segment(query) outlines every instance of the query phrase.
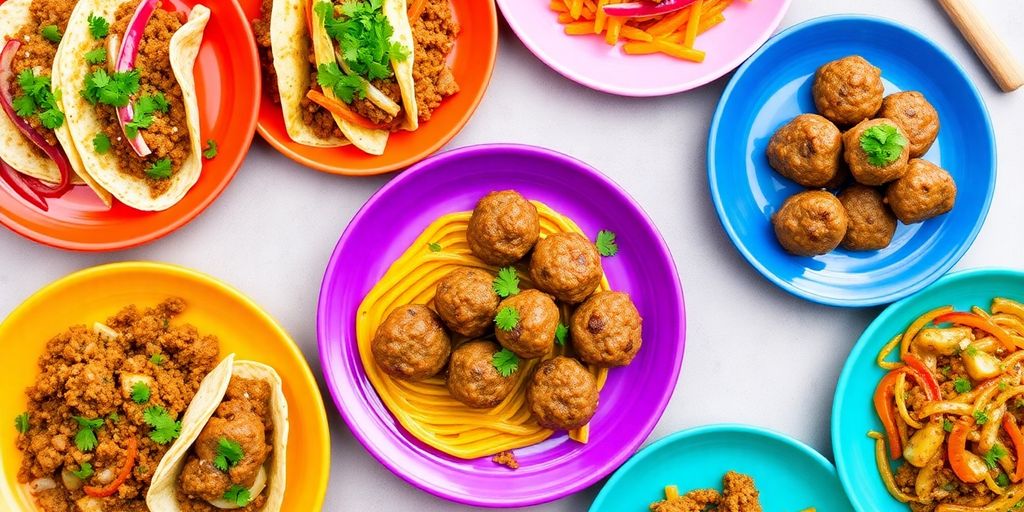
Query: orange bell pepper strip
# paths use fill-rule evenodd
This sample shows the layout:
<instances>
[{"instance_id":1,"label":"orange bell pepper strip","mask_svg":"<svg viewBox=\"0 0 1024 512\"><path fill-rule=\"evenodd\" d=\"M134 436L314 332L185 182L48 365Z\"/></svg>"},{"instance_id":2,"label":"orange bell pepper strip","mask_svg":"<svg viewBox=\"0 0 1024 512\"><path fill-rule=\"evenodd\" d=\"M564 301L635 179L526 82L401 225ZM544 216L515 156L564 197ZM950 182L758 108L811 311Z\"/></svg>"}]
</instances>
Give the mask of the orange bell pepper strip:
<instances>
[{"instance_id":1,"label":"orange bell pepper strip","mask_svg":"<svg viewBox=\"0 0 1024 512\"><path fill-rule=\"evenodd\" d=\"M137 458L138 444L137 439L133 437L128 440L127 452L124 464L115 479L106 486L102 487L87 486L83 487L83 491L89 496L98 498L107 497L115 494L120 486L130 477Z\"/></svg>"},{"instance_id":2,"label":"orange bell pepper strip","mask_svg":"<svg viewBox=\"0 0 1024 512\"><path fill-rule=\"evenodd\" d=\"M416 22L415 21L419 19L425 7L426 0L414 0L410 6L407 11L407 16L411 24Z\"/></svg>"},{"instance_id":3,"label":"orange bell pepper strip","mask_svg":"<svg viewBox=\"0 0 1024 512\"><path fill-rule=\"evenodd\" d=\"M874 395L873 403L876 411L883 425L890 450L890 455L893 460L899 459L902 455L901 440L897 429L894 399L894 390L897 376L907 370L901 368L890 372L880 381Z\"/></svg>"},{"instance_id":4,"label":"orange bell pepper strip","mask_svg":"<svg viewBox=\"0 0 1024 512\"><path fill-rule=\"evenodd\" d=\"M921 359L913 354L909 353L903 356L903 360L911 370L919 384L923 387L929 399L933 401L941 400L941 394L939 386L936 379L930 370Z\"/></svg>"},{"instance_id":5,"label":"orange bell pepper strip","mask_svg":"<svg viewBox=\"0 0 1024 512\"><path fill-rule=\"evenodd\" d=\"M331 113L350 123L369 129L381 129L381 127L373 123L350 108L342 102L329 98L321 92L316 90L311 89L307 94L307 98L329 111Z\"/></svg>"},{"instance_id":6,"label":"orange bell pepper strip","mask_svg":"<svg viewBox=\"0 0 1024 512\"><path fill-rule=\"evenodd\" d=\"M982 482L985 478L986 474L979 474L969 464L966 449L967 438L969 429L973 423L973 419L969 421L959 421L955 423L948 440L948 460L952 469L958 478L965 483L975 483Z\"/></svg>"},{"instance_id":7,"label":"orange bell pepper strip","mask_svg":"<svg viewBox=\"0 0 1024 512\"><path fill-rule=\"evenodd\" d=\"M951 312L937 317L934 321L936 324L951 323L982 330L992 335L1009 351L1014 351L1018 348L1014 342L1004 330L991 322L990 320L973 313L963 312Z\"/></svg>"},{"instance_id":8,"label":"orange bell pepper strip","mask_svg":"<svg viewBox=\"0 0 1024 512\"><path fill-rule=\"evenodd\" d=\"M1014 474L1009 476L1013 482L1019 482L1024 479L1024 437L1013 415L1011 414L1004 414L1003 427L1014 446L1016 455L1016 466Z\"/></svg>"}]
</instances>

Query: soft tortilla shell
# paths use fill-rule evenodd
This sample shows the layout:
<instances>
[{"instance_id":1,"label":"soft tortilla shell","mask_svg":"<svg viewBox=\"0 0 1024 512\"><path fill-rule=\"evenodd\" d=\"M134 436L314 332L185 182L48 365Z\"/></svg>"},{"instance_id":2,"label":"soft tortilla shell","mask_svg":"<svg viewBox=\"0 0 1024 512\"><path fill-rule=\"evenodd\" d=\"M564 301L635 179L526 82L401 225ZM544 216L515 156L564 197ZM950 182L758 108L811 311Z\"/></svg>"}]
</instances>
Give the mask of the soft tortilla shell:
<instances>
[{"instance_id":1,"label":"soft tortilla shell","mask_svg":"<svg viewBox=\"0 0 1024 512\"><path fill-rule=\"evenodd\" d=\"M406 118L403 128L409 131L415 131L418 127L418 105L415 94L415 84L413 70L415 59L415 43L407 12L408 8L406 0L384 0L382 8L393 28L392 42L397 42L409 49L409 56L400 62L392 58L391 63L401 92Z\"/></svg>"}]
</instances>

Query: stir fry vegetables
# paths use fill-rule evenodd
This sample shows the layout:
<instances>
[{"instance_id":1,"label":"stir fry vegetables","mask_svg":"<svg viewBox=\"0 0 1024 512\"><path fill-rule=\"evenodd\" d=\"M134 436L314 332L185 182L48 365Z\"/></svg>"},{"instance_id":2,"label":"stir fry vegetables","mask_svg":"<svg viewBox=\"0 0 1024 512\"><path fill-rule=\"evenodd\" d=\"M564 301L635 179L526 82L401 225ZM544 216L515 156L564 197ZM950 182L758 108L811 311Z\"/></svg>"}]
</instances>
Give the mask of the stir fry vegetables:
<instances>
[{"instance_id":1,"label":"stir fry vegetables","mask_svg":"<svg viewBox=\"0 0 1024 512\"><path fill-rule=\"evenodd\" d=\"M1024 503L1024 438L1019 425L1024 419L1024 304L1009 299L995 298L988 311L975 306L970 312L957 312L950 305L927 312L912 323L905 332L891 339L881 350L876 363L888 372L877 385L872 403L885 431L868 433L876 445L876 459L882 480L892 496L915 512L1007 512Z\"/></svg>"}]
</instances>

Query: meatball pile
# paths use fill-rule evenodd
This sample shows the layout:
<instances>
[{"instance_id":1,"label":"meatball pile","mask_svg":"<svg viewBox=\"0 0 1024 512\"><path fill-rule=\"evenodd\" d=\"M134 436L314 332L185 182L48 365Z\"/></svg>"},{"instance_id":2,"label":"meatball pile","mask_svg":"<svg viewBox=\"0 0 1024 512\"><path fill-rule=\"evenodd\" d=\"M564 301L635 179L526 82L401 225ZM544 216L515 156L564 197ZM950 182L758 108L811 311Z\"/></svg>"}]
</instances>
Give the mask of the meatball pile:
<instances>
[{"instance_id":1,"label":"meatball pile","mask_svg":"<svg viewBox=\"0 0 1024 512\"><path fill-rule=\"evenodd\" d=\"M947 171L922 159L936 139L939 129L938 113L920 92L912 91L899 92L885 96L880 70L860 56L849 56L820 66L815 75L811 91L818 114L801 114L777 130L770 140L767 149L768 163L781 175L809 189L789 197L772 217L771 222L780 245L789 253L800 256L823 255L841 246L849 251L872 251L885 248L891 243L899 221L908 224L918 223L946 213L953 208L956 196L956 184Z\"/></svg>"}]
</instances>

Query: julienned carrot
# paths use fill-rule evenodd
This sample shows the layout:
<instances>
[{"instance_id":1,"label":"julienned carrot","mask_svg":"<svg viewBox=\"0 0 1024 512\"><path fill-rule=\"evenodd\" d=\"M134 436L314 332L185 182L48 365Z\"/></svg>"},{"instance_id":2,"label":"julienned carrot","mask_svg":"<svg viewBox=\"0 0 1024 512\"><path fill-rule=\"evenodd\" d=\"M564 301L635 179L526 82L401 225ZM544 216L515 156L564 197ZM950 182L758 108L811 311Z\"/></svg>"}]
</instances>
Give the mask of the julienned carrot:
<instances>
[{"instance_id":1,"label":"julienned carrot","mask_svg":"<svg viewBox=\"0 0 1024 512\"><path fill-rule=\"evenodd\" d=\"M349 108L348 106L341 102L328 97L319 91L311 89L307 94L307 98L319 105L340 118L350 123L369 129L379 129L381 128Z\"/></svg>"},{"instance_id":2,"label":"julienned carrot","mask_svg":"<svg viewBox=\"0 0 1024 512\"><path fill-rule=\"evenodd\" d=\"M558 18L559 23L564 25L572 23L576 21L572 17L568 12L562 12L564 13L559 13Z\"/></svg>"},{"instance_id":3,"label":"julienned carrot","mask_svg":"<svg viewBox=\"0 0 1024 512\"><path fill-rule=\"evenodd\" d=\"M675 31L680 27L684 25L689 18L689 13L692 6L689 6L666 16L646 30L655 37L667 35Z\"/></svg>"},{"instance_id":4,"label":"julienned carrot","mask_svg":"<svg viewBox=\"0 0 1024 512\"><path fill-rule=\"evenodd\" d=\"M594 34L594 23L591 21L576 21L565 25L564 32L569 35L590 35Z\"/></svg>"},{"instance_id":5,"label":"julienned carrot","mask_svg":"<svg viewBox=\"0 0 1024 512\"><path fill-rule=\"evenodd\" d=\"M415 22L421 15L426 4L426 0L414 0L411 4L407 11L407 16L410 22Z\"/></svg>"},{"instance_id":6,"label":"julienned carrot","mask_svg":"<svg viewBox=\"0 0 1024 512\"><path fill-rule=\"evenodd\" d=\"M701 17L701 13L703 6L703 0L697 0L691 7L690 16L687 22L686 36L684 42L684 46L691 48L694 46Z\"/></svg>"},{"instance_id":7,"label":"julienned carrot","mask_svg":"<svg viewBox=\"0 0 1024 512\"><path fill-rule=\"evenodd\" d=\"M607 28L605 40L610 45L614 45L618 43L621 28L623 24L623 18L610 16L607 22Z\"/></svg>"},{"instance_id":8,"label":"julienned carrot","mask_svg":"<svg viewBox=\"0 0 1024 512\"><path fill-rule=\"evenodd\" d=\"M623 47L627 54L639 54L664 53L677 58L698 62L702 62L705 58L705 52L686 47L680 44L658 39L651 42L644 42L628 43Z\"/></svg>"},{"instance_id":9,"label":"julienned carrot","mask_svg":"<svg viewBox=\"0 0 1024 512\"><path fill-rule=\"evenodd\" d=\"M574 19L579 19L582 13L583 7L583 0L572 0L570 7L570 13Z\"/></svg>"},{"instance_id":10,"label":"julienned carrot","mask_svg":"<svg viewBox=\"0 0 1024 512\"><path fill-rule=\"evenodd\" d=\"M609 3L609 0L598 0L595 16L594 33L599 34L603 32L607 19L607 17L603 10L603 6Z\"/></svg>"},{"instance_id":11,"label":"julienned carrot","mask_svg":"<svg viewBox=\"0 0 1024 512\"><path fill-rule=\"evenodd\" d=\"M640 29L626 25L621 27L620 32L621 36L627 39L644 42L650 42L654 39L652 35Z\"/></svg>"},{"instance_id":12,"label":"julienned carrot","mask_svg":"<svg viewBox=\"0 0 1024 512\"><path fill-rule=\"evenodd\" d=\"M562 0L551 0L550 5L549 4L550 9L556 12L562 13L566 13L570 10L565 5Z\"/></svg>"},{"instance_id":13,"label":"julienned carrot","mask_svg":"<svg viewBox=\"0 0 1024 512\"><path fill-rule=\"evenodd\" d=\"M711 18L702 18L698 32L698 36L717 25L725 21L725 17L721 14L718 14ZM664 37L663 39L670 42L683 44L686 36L685 30L681 32L676 32Z\"/></svg>"}]
</instances>

